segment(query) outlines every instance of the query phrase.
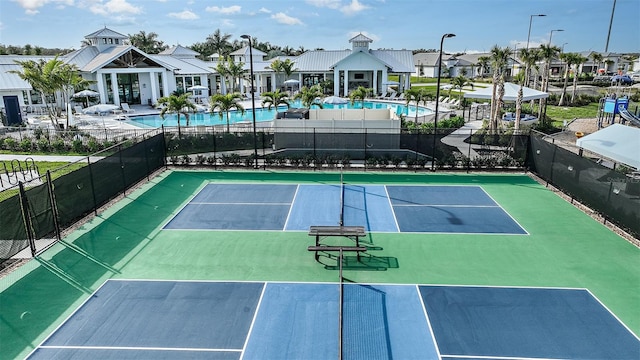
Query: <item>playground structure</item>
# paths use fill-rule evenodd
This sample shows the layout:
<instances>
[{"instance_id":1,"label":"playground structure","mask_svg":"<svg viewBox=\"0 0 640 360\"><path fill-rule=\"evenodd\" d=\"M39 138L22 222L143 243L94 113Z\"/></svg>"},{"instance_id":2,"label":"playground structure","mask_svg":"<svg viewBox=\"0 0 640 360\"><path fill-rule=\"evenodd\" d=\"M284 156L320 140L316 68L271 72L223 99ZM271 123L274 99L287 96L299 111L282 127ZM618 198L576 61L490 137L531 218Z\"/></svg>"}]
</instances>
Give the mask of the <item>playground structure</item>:
<instances>
[{"instance_id":1,"label":"playground structure","mask_svg":"<svg viewBox=\"0 0 640 360\"><path fill-rule=\"evenodd\" d=\"M22 164L17 158L8 163L2 163L2 167L0 167L0 191L17 186L21 182L32 182L32 184L38 184L40 176L37 166L32 158L26 158Z\"/></svg>"},{"instance_id":2,"label":"playground structure","mask_svg":"<svg viewBox=\"0 0 640 360\"><path fill-rule=\"evenodd\" d=\"M634 112L629 111L629 98L625 96L623 97L608 97L600 99L597 119L598 129L602 128L604 123L610 125L615 123L616 115L620 117L619 123L624 124L627 122L635 126L640 126L640 119L637 105Z\"/></svg>"}]
</instances>

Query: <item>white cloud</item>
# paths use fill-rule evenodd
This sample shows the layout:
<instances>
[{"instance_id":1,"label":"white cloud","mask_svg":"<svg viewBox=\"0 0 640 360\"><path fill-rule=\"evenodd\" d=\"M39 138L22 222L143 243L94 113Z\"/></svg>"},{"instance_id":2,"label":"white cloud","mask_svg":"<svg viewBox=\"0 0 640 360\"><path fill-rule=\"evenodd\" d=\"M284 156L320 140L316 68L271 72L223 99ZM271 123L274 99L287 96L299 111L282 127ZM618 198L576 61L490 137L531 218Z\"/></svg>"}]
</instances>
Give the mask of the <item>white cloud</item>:
<instances>
[{"instance_id":1,"label":"white cloud","mask_svg":"<svg viewBox=\"0 0 640 360\"><path fill-rule=\"evenodd\" d=\"M224 7L212 6L205 9L208 12L213 12L228 15L240 13L241 9L241 6L235 5L234 6Z\"/></svg>"},{"instance_id":2,"label":"white cloud","mask_svg":"<svg viewBox=\"0 0 640 360\"><path fill-rule=\"evenodd\" d=\"M271 15L271 18L275 20L279 23L289 25L303 25L302 21L296 18L291 17L281 12Z\"/></svg>"},{"instance_id":3,"label":"white cloud","mask_svg":"<svg viewBox=\"0 0 640 360\"><path fill-rule=\"evenodd\" d=\"M181 12L173 12L168 14L167 16L182 20L194 20L199 18L199 16L191 11L187 10L185 10Z\"/></svg>"},{"instance_id":4,"label":"white cloud","mask_svg":"<svg viewBox=\"0 0 640 360\"><path fill-rule=\"evenodd\" d=\"M263 7L261 8L260 8L258 12L262 13L266 13L268 14L272 12L270 10Z\"/></svg>"},{"instance_id":5,"label":"white cloud","mask_svg":"<svg viewBox=\"0 0 640 360\"><path fill-rule=\"evenodd\" d=\"M360 3L358 0L352 0L350 4L340 7L340 11L346 15L352 15L370 8L370 7Z\"/></svg>"},{"instance_id":6,"label":"white cloud","mask_svg":"<svg viewBox=\"0 0 640 360\"><path fill-rule=\"evenodd\" d=\"M131 4L126 0L110 0L103 4L101 3L96 3L90 6L89 10L93 13L101 15L126 14L137 14L142 13L142 8Z\"/></svg>"},{"instance_id":7,"label":"white cloud","mask_svg":"<svg viewBox=\"0 0 640 360\"><path fill-rule=\"evenodd\" d=\"M221 19L221 26L225 28L231 28L235 27L235 23L233 23L233 21L229 19Z\"/></svg>"},{"instance_id":8,"label":"white cloud","mask_svg":"<svg viewBox=\"0 0 640 360\"><path fill-rule=\"evenodd\" d=\"M63 6L67 5L69 6L74 4L74 0L12 0L17 2L19 6L25 9L25 13L29 15L33 15L38 13L39 11L38 9L48 4L56 4L59 6Z\"/></svg>"},{"instance_id":9,"label":"white cloud","mask_svg":"<svg viewBox=\"0 0 640 360\"><path fill-rule=\"evenodd\" d=\"M307 3L313 6L320 7L324 7L334 9L338 9L341 5L341 0L306 0Z\"/></svg>"}]
</instances>

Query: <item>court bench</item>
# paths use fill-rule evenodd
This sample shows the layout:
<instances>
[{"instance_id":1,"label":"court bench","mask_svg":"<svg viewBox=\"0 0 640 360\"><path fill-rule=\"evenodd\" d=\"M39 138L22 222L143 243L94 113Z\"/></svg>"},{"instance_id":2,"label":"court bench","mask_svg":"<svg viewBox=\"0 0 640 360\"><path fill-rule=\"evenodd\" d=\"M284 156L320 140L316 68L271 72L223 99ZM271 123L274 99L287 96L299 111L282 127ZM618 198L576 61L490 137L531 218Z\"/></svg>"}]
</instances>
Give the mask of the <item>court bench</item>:
<instances>
[{"instance_id":1,"label":"court bench","mask_svg":"<svg viewBox=\"0 0 640 360\"><path fill-rule=\"evenodd\" d=\"M360 246L359 241L360 237L366 236L366 232L364 226L310 226L308 235L314 237L315 237L315 246L311 246L307 249L310 251L315 251L315 260L319 259L318 251L337 251L341 249L344 251L353 251L357 252L359 257L360 252L366 251L366 248ZM320 240L326 237L345 237L355 241L355 247L343 246L321 246Z\"/></svg>"}]
</instances>

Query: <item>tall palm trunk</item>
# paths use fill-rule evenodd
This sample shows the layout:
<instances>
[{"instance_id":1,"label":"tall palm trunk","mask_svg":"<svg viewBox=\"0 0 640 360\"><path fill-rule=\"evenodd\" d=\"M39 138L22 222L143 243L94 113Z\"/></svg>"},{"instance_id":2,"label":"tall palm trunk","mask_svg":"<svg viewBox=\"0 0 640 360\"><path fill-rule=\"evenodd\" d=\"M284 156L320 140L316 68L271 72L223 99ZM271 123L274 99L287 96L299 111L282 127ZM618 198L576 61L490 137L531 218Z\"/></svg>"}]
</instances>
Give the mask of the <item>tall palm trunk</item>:
<instances>
[{"instance_id":1,"label":"tall palm trunk","mask_svg":"<svg viewBox=\"0 0 640 360\"><path fill-rule=\"evenodd\" d=\"M562 93L558 104L558 105L563 107L566 94L567 86L568 86L569 72L570 63L567 63L564 76L564 80Z\"/></svg>"},{"instance_id":2,"label":"tall palm trunk","mask_svg":"<svg viewBox=\"0 0 640 360\"><path fill-rule=\"evenodd\" d=\"M574 73L573 84L572 91L571 100L570 100L572 104L574 103L577 91L577 80L578 78L577 67L576 70Z\"/></svg>"}]
</instances>

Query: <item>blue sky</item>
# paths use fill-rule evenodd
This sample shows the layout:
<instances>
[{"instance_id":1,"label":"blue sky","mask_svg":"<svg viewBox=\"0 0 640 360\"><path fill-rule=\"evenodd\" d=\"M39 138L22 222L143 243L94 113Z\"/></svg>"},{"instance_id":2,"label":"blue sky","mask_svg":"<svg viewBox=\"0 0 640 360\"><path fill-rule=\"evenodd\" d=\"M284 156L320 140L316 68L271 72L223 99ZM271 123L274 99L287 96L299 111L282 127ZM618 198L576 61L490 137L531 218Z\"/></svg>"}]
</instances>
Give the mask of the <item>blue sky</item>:
<instances>
[{"instance_id":1,"label":"blue sky","mask_svg":"<svg viewBox=\"0 0 640 360\"><path fill-rule=\"evenodd\" d=\"M445 52L485 52L495 45L521 48L526 45L530 19L532 14L546 14L546 17L533 17L530 42L531 46L548 42L552 30L563 29L553 33L551 42L569 52L593 50L604 52L614 0L297 0L293 1L277 0L264 1L248 0L223 1L207 0L0 0L0 43L6 45L35 45L45 47L78 48L84 36L106 26L125 35L142 31L158 33L160 40L170 45L180 44L186 46L202 41L218 28L238 40L242 34L249 34L261 41L277 45L308 49L323 48L329 50L349 48L348 39L361 32L374 40L372 48L412 49L425 48L439 48L441 34L456 33L456 38L445 39ZM640 52L640 0L617 0L608 51L619 52Z\"/></svg>"}]
</instances>

